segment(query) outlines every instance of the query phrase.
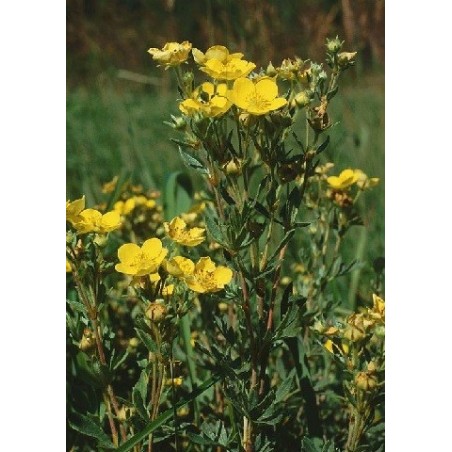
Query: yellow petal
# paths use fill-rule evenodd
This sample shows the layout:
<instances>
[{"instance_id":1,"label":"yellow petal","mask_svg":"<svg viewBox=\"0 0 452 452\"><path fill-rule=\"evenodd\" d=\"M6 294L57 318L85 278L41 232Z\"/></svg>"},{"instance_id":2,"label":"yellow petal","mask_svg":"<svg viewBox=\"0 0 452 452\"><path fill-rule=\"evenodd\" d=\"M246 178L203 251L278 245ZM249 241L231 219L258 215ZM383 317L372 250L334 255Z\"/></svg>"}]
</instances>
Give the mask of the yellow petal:
<instances>
[{"instance_id":1,"label":"yellow petal","mask_svg":"<svg viewBox=\"0 0 452 452\"><path fill-rule=\"evenodd\" d=\"M172 275L177 277L186 276L192 275L195 269L195 264L190 259L180 256L176 256L165 263L165 267L168 273Z\"/></svg>"},{"instance_id":2,"label":"yellow petal","mask_svg":"<svg viewBox=\"0 0 452 452\"><path fill-rule=\"evenodd\" d=\"M328 184L332 186L334 188L339 188L340 184L341 186L341 182L339 178L340 177L334 176L329 176L327 179Z\"/></svg>"},{"instance_id":3,"label":"yellow petal","mask_svg":"<svg viewBox=\"0 0 452 452\"><path fill-rule=\"evenodd\" d=\"M116 211L112 211L107 213L102 216L101 225L101 229L103 229L103 232L109 232L113 230L118 228L121 224L120 217L119 213Z\"/></svg>"},{"instance_id":4,"label":"yellow petal","mask_svg":"<svg viewBox=\"0 0 452 452\"><path fill-rule=\"evenodd\" d=\"M204 53L198 49L197 48L193 48L192 50L192 54L194 59L197 64L203 64L206 60L207 59Z\"/></svg>"},{"instance_id":5,"label":"yellow petal","mask_svg":"<svg viewBox=\"0 0 452 452\"><path fill-rule=\"evenodd\" d=\"M115 270L118 272L123 273L129 275L135 275L136 273L136 266L134 266L128 263L121 262L115 265Z\"/></svg>"},{"instance_id":6,"label":"yellow petal","mask_svg":"<svg viewBox=\"0 0 452 452\"><path fill-rule=\"evenodd\" d=\"M326 349L331 353L333 353L333 343L330 339L326 341L324 345L325 349Z\"/></svg>"},{"instance_id":7,"label":"yellow petal","mask_svg":"<svg viewBox=\"0 0 452 452\"><path fill-rule=\"evenodd\" d=\"M287 100L284 98L280 97L275 99L270 103L269 110L271 110L272 111L280 108L286 105L287 104Z\"/></svg>"},{"instance_id":8,"label":"yellow petal","mask_svg":"<svg viewBox=\"0 0 452 452\"><path fill-rule=\"evenodd\" d=\"M254 83L250 80L246 78L239 78L235 80L231 94L231 101L236 105L241 108L246 109L249 103L249 98L255 96L255 87Z\"/></svg>"},{"instance_id":9,"label":"yellow petal","mask_svg":"<svg viewBox=\"0 0 452 452\"><path fill-rule=\"evenodd\" d=\"M151 283L155 283L159 281L161 278L159 274L160 273L151 273L150 275L149 273L149 278L151 282Z\"/></svg>"},{"instance_id":10,"label":"yellow petal","mask_svg":"<svg viewBox=\"0 0 452 452\"><path fill-rule=\"evenodd\" d=\"M211 47L207 50L205 55L206 59L216 59L222 62L226 62L227 59L229 55L229 52L227 48L221 45L216 45Z\"/></svg>"},{"instance_id":11,"label":"yellow petal","mask_svg":"<svg viewBox=\"0 0 452 452\"><path fill-rule=\"evenodd\" d=\"M187 115L191 115L199 111L201 107L200 104L192 99L187 99L185 100L179 104L179 110L183 113Z\"/></svg>"},{"instance_id":12,"label":"yellow petal","mask_svg":"<svg viewBox=\"0 0 452 452\"><path fill-rule=\"evenodd\" d=\"M170 284L168 285L162 289L162 295L165 296L169 296L173 294L174 292L174 284Z\"/></svg>"},{"instance_id":13,"label":"yellow petal","mask_svg":"<svg viewBox=\"0 0 452 452\"><path fill-rule=\"evenodd\" d=\"M151 258L155 258L159 256L161 254L163 246L161 241L157 238L152 238L145 241L141 249L145 254Z\"/></svg>"},{"instance_id":14,"label":"yellow petal","mask_svg":"<svg viewBox=\"0 0 452 452\"><path fill-rule=\"evenodd\" d=\"M137 257L137 256L141 251L139 246L133 243L129 243L121 246L118 250L118 257L120 261L127 262L131 261Z\"/></svg>"},{"instance_id":15,"label":"yellow petal","mask_svg":"<svg viewBox=\"0 0 452 452\"><path fill-rule=\"evenodd\" d=\"M261 97L270 102L278 95L278 88L276 83L272 79L268 78L265 78L258 81L255 86L256 92Z\"/></svg>"},{"instance_id":16,"label":"yellow petal","mask_svg":"<svg viewBox=\"0 0 452 452\"><path fill-rule=\"evenodd\" d=\"M204 82L201 86L201 90L209 95L209 98L213 96L215 92L215 88L213 84L209 82Z\"/></svg>"},{"instance_id":17,"label":"yellow petal","mask_svg":"<svg viewBox=\"0 0 452 452\"><path fill-rule=\"evenodd\" d=\"M199 259L199 260L196 264L195 269L195 273L200 272L213 272L215 269L215 263L209 258L211 257L203 257Z\"/></svg>"},{"instance_id":18,"label":"yellow petal","mask_svg":"<svg viewBox=\"0 0 452 452\"><path fill-rule=\"evenodd\" d=\"M206 292L206 288L199 283L194 277L187 277L189 278L185 278L184 280L187 286L192 290L199 293L204 293Z\"/></svg>"},{"instance_id":19,"label":"yellow petal","mask_svg":"<svg viewBox=\"0 0 452 452\"><path fill-rule=\"evenodd\" d=\"M232 278L233 274L232 270L228 268L223 266L218 266L214 272L214 279L218 286L222 286L222 287L230 282Z\"/></svg>"},{"instance_id":20,"label":"yellow petal","mask_svg":"<svg viewBox=\"0 0 452 452\"><path fill-rule=\"evenodd\" d=\"M217 87L216 91L217 95L222 96L226 96L228 91L228 89L227 84L223 83L221 83L217 85Z\"/></svg>"}]
</instances>

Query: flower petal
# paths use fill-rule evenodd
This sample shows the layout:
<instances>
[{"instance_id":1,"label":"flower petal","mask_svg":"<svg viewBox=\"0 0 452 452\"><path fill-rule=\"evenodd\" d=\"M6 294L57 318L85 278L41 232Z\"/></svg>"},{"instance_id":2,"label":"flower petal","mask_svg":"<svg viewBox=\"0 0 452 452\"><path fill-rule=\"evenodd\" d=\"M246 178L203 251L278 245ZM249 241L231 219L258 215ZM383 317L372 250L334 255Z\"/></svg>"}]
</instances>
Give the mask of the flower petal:
<instances>
[{"instance_id":1,"label":"flower petal","mask_svg":"<svg viewBox=\"0 0 452 452\"><path fill-rule=\"evenodd\" d=\"M137 245L133 243L129 243L121 246L118 250L118 257L121 261L125 262L129 262L135 258L140 252L140 247Z\"/></svg>"},{"instance_id":2,"label":"flower petal","mask_svg":"<svg viewBox=\"0 0 452 452\"><path fill-rule=\"evenodd\" d=\"M249 104L249 98L255 96L255 86L253 82L246 78L242 77L237 79L234 83L233 88L230 94L230 99L234 104L243 109L247 108Z\"/></svg>"},{"instance_id":3,"label":"flower petal","mask_svg":"<svg viewBox=\"0 0 452 452\"><path fill-rule=\"evenodd\" d=\"M222 266L218 266L214 272L214 278L217 285L222 287L226 284L227 284L231 281L233 274L232 270L226 267Z\"/></svg>"},{"instance_id":4,"label":"flower petal","mask_svg":"<svg viewBox=\"0 0 452 452\"><path fill-rule=\"evenodd\" d=\"M157 238L152 238L145 241L141 249L146 255L153 259L157 257L161 254L163 246L161 241Z\"/></svg>"},{"instance_id":5,"label":"flower petal","mask_svg":"<svg viewBox=\"0 0 452 452\"><path fill-rule=\"evenodd\" d=\"M276 83L272 79L268 78L263 78L256 83L255 87L257 95L258 95L268 101L273 101L278 94L278 87Z\"/></svg>"},{"instance_id":6,"label":"flower petal","mask_svg":"<svg viewBox=\"0 0 452 452\"><path fill-rule=\"evenodd\" d=\"M118 228L121 224L120 216L118 212L116 211L111 211L109 212L108 212L102 216L101 225L101 229L105 232L109 232L113 230Z\"/></svg>"}]
</instances>

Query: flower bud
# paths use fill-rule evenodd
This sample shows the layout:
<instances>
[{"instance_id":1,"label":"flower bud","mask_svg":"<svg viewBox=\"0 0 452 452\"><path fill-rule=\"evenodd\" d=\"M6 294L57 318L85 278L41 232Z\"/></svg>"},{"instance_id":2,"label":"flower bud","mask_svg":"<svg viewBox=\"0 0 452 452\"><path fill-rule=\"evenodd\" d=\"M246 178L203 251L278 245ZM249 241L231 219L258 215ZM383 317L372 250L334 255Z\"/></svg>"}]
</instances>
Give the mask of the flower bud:
<instances>
[{"instance_id":1,"label":"flower bud","mask_svg":"<svg viewBox=\"0 0 452 452\"><path fill-rule=\"evenodd\" d=\"M171 115L172 123L169 123L173 129L174 128L176 130L185 130L187 124L184 118L180 116L177 117L173 115Z\"/></svg>"},{"instance_id":2,"label":"flower bud","mask_svg":"<svg viewBox=\"0 0 452 452\"><path fill-rule=\"evenodd\" d=\"M364 331L363 330L352 325L347 325L343 335L344 338L352 342L356 342L359 341L365 337Z\"/></svg>"},{"instance_id":3,"label":"flower bud","mask_svg":"<svg viewBox=\"0 0 452 452\"><path fill-rule=\"evenodd\" d=\"M190 411L188 406L183 406L177 410L177 416L180 417L186 417L189 413Z\"/></svg>"},{"instance_id":4,"label":"flower bud","mask_svg":"<svg viewBox=\"0 0 452 452\"><path fill-rule=\"evenodd\" d=\"M181 377L176 377L172 379L171 378L167 378L165 381L165 385L167 386L171 386L173 385L177 387L181 386L183 382L183 378Z\"/></svg>"},{"instance_id":5,"label":"flower bud","mask_svg":"<svg viewBox=\"0 0 452 452\"><path fill-rule=\"evenodd\" d=\"M240 162L239 162L235 160L232 160L228 162L225 168L227 174L230 175L237 175L241 173L241 171Z\"/></svg>"},{"instance_id":6,"label":"flower bud","mask_svg":"<svg viewBox=\"0 0 452 452\"><path fill-rule=\"evenodd\" d=\"M83 351L86 352L94 348L96 343L94 335L92 330L88 328L85 328L83 334L82 338L79 344L79 348Z\"/></svg>"},{"instance_id":7,"label":"flower bud","mask_svg":"<svg viewBox=\"0 0 452 452\"><path fill-rule=\"evenodd\" d=\"M338 54L338 62L339 66L343 69L347 68L355 64L355 58L357 54L357 52L342 52Z\"/></svg>"},{"instance_id":8,"label":"flower bud","mask_svg":"<svg viewBox=\"0 0 452 452\"><path fill-rule=\"evenodd\" d=\"M291 107L294 108L303 108L308 105L311 101L308 91L300 91L294 98L291 102Z\"/></svg>"},{"instance_id":9,"label":"flower bud","mask_svg":"<svg viewBox=\"0 0 452 452\"><path fill-rule=\"evenodd\" d=\"M340 51L342 48L344 41L340 41L338 37L336 35L336 38L332 39L331 40L327 39L326 46L328 51L332 53L336 53Z\"/></svg>"},{"instance_id":10,"label":"flower bud","mask_svg":"<svg viewBox=\"0 0 452 452\"><path fill-rule=\"evenodd\" d=\"M376 376L371 374L367 372L358 372L355 377L355 383L356 387L365 391L370 391L376 387L378 383Z\"/></svg>"},{"instance_id":11,"label":"flower bud","mask_svg":"<svg viewBox=\"0 0 452 452\"><path fill-rule=\"evenodd\" d=\"M327 112L319 107L312 108L311 116L308 120L311 127L316 131L320 132L325 130L332 125Z\"/></svg>"},{"instance_id":12,"label":"flower bud","mask_svg":"<svg viewBox=\"0 0 452 452\"><path fill-rule=\"evenodd\" d=\"M105 248L105 245L106 247L108 241L107 236L106 234L97 234L96 232L93 242L100 248Z\"/></svg>"},{"instance_id":13,"label":"flower bud","mask_svg":"<svg viewBox=\"0 0 452 452\"><path fill-rule=\"evenodd\" d=\"M145 314L147 318L148 318L153 322L158 323L164 319L167 313L167 309L165 305L163 303L159 302L153 302L155 303L151 303L147 309Z\"/></svg>"},{"instance_id":14,"label":"flower bud","mask_svg":"<svg viewBox=\"0 0 452 452\"><path fill-rule=\"evenodd\" d=\"M129 347L134 348L136 348L137 347L139 343L139 339L135 337L132 337L129 341Z\"/></svg>"},{"instance_id":15,"label":"flower bud","mask_svg":"<svg viewBox=\"0 0 452 452\"><path fill-rule=\"evenodd\" d=\"M281 278L280 282L281 286L285 286L289 285L292 281L291 277L285 276Z\"/></svg>"},{"instance_id":16,"label":"flower bud","mask_svg":"<svg viewBox=\"0 0 452 452\"><path fill-rule=\"evenodd\" d=\"M275 68L272 63L273 62L270 62L267 67L266 70L266 75L270 76L268 77L273 77L277 75L277 72Z\"/></svg>"},{"instance_id":17,"label":"flower bud","mask_svg":"<svg viewBox=\"0 0 452 452\"><path fill-rule=\"evenodd\" d=\"M226 312L228 309L228 304L224 302L219 302L218 304L218 308L220 311L221 312Z\"/></svg>"}]
</instances>

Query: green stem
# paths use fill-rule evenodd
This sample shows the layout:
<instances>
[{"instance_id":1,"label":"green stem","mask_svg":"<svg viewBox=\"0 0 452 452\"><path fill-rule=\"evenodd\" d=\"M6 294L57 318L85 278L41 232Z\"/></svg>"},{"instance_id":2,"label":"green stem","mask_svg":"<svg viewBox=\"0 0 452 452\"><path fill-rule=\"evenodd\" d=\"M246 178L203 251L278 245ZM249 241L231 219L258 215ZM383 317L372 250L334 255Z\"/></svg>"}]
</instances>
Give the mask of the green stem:
<instances>
[{"instance_id":1,"label":"green stem","mask_svg":"<svg viewBox=\"0 0 452 452\"><path fill-rule=\"evenodd\" d=\"M193 390L193 386L197 383L196 367L195 366L193 348L191 344L191 334L190 321L187 313L181 320L181 327L185 350L187 358L187 363L189 372L190 380L190 390ZM194 412L195 424L199 426L200 416L199 402L196 398L193 403L194 408Z\"/></svg>"}]
</instances>

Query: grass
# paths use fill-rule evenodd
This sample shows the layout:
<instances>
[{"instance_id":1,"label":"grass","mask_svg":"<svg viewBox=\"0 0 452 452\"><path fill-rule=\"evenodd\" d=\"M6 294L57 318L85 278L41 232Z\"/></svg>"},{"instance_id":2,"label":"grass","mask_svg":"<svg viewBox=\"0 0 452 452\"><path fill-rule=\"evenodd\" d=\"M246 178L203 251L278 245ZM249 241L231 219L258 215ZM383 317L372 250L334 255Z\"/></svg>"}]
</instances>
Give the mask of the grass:
<instances>
[{"instance_id":1,"label":"grass","mask_svg":"<svg viewBox=\"0 0 452 452\"><path fill-rule=\"evenodd\" d=\"M102 79L96 89L78 88L67 92L67 199L74 199L82 194L86 194L88 206L98 202L101 185L118 174L131 173L135 183L141 183L147 188L162 189L167 177L172 171L184 169L174 144L169 139L173 134L171 129L162 123L172 114L177 114L176 95L173 91L159 93L157 88L116 79ZM345 74L341 90L331 105L330 114L332 121L338 123L330 132L331 141L324 157L326 161L335 161L335 174L348 167L359 168L372 177L380 177L380 185L363 195L358 202L366 227L353 227L344 244L344 256L348 259L358 258L368 263L364 269L338 281L336 289L343 294L347 293L350 306L354 305L356 293L368 291L369 279L373 277L370 264L376 258L384 255L384 94L382 75L352 80ZM362 297L369 298L369 294L364 293Z\"/></svg>"}]
</instances>

